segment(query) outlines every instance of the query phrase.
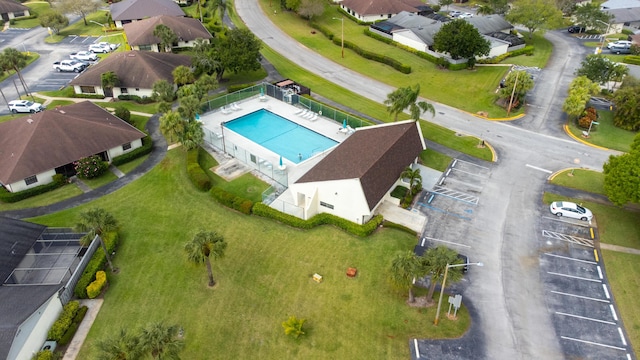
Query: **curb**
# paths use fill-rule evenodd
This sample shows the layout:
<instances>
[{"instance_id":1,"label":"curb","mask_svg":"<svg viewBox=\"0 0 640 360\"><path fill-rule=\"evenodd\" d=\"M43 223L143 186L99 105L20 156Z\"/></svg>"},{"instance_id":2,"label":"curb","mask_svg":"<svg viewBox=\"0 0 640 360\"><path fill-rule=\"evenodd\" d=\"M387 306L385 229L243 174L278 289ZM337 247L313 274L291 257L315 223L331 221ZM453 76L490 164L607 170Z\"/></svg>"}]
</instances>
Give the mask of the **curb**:
<instances>
[{"instance_id":1,"label":"curb","mask_svg":"<svg viewBox=\"0 0 640 360\"><path fill-rule=\"evenodd\" d=\"M491 118L472 113L463 110L457 109L459 110L470 115L484 120L491 121L498 121L496 122L505 121L511 121L519 119L527 115L524 113L512 117L504 118Z\"/></svg>"},{"instance_id":2,"label":"curb","mask_svg":"<svg viewBox=\"0 0 640 360\"><path fill-rule=\"evenodd\" d=\"M611 149L593 144L583 140L571 133L567 124L563 125L563 127L566 134L573 139L581 143L598 149L605 150L610 150L611 152Z\"/></svg>"}]
</instances>

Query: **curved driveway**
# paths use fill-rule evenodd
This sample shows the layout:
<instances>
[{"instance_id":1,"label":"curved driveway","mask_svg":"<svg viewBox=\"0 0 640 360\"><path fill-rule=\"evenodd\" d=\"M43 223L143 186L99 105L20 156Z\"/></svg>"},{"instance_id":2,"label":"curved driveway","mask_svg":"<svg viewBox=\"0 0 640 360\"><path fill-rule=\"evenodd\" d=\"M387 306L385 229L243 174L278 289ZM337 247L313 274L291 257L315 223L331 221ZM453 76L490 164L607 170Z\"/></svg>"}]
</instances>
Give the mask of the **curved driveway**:
<instances>
[{"instance_id":1,"label":"curved driveway","mask_svg":"<svg viewBox=\"0 0 640 360\"><path fill-rule=\"evenodd\" d=\"M445 105L435 103L437 117L429 120L459 132L474 135L490 142L499 154L498 166L493 166L490 183L485 186L481 200L464 236L472 240L473 258L485 262L485 267L470 272L471 284L465 292L465 299L472 302L478 313L477 323L485 339L484 354L473 353L472 358L501 359L560 359L564 357L545 303L538 270L539 241L535 235L541 212L545 207L541 202L543 187L549 171L575 166L578 158L581 166L599 170L612 152L592 148L567 139L561 129L564 119L561 112L561 104L575 67L585 52L570 38L554 32L547 34L558 50L543 72L529 101L533 103L529 115L513 124L485 121ZM381 103L394 88L354 72L309 50L273 25L254 0L235 0L236 10L249 29L267 45L309 71L363 96Z\"/></svg>"}]
</instances>

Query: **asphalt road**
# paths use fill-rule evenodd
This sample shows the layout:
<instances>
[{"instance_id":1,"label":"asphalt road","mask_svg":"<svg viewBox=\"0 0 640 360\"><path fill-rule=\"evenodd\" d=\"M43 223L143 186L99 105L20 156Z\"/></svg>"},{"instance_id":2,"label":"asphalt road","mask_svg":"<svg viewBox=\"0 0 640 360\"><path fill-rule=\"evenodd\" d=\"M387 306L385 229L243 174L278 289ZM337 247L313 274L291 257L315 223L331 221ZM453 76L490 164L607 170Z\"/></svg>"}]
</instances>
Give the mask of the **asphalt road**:
<instances>
[{"instance_id":1,"label":"asphalt road","mask_svg":"<svg viewBox=\"0 0 640 360\"><path fill-rule=\"evenodd\" d=\"M542 217L547 215L541 202L544 185L550 173L563 168L578 166L599 170L612 152L589 147L568 138L561 130L564 118L561 112L561 105L574 70L586 53L573 39L560 32L551 32L546 35L557 47L548 65L539 75L535 90L528 100L532 105L523 119L512 123L488 122L442 104L435 103L436 117L428 120L461 133L477 136L493 145L498 154L497 164L491 166L490 180L483 184L481 197L470 219L455 237L468 243L471 257L486 264L469 273L470 282L464 293L466 300L471 302L477 314L473 341L483 338L484 346L454 355L453 358L484 359L563 359L565 355L547 307L543 285L539 270L539 254L542 245L536 233ZM252 32L273 49L309 71L372 100L382 103L394 88L354 72L309 50L278 29L254 2L249 0L237 0L235 6L239 15Z\"/></svg>"}]
</instances>

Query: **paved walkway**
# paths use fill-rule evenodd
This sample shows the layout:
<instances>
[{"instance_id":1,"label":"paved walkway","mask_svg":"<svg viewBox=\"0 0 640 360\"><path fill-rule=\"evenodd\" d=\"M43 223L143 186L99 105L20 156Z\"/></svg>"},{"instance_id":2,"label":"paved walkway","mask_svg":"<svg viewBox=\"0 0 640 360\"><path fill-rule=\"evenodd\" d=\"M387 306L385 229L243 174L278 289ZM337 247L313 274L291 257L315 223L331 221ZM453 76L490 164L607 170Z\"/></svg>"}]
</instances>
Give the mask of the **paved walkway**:
<instances>
[{"instance_id":1,"label":"paved walkway","mask_svg":"<svg viewBox=\"0 0 640 360\"><path fill-rule=\"evenodd\" d=\"M88 310L85 316L68 346L64 355L63 360L75 360L95 320L103 303L103 299L85 299L80 301L80 305L88 306Z\"/></svg>"},{"instance_id":2,"label":"paved walkway","mask_svg":"<svg viewBox=\"0 0 640 360\"><path fill-rule=\"evenodd\" d=\"M601 249L619 252L637 255L640 255L640 249L637 249L625 247L617 245L610 244L604 243L600 243L599 246Z\"/></svg>"}]
</instances>

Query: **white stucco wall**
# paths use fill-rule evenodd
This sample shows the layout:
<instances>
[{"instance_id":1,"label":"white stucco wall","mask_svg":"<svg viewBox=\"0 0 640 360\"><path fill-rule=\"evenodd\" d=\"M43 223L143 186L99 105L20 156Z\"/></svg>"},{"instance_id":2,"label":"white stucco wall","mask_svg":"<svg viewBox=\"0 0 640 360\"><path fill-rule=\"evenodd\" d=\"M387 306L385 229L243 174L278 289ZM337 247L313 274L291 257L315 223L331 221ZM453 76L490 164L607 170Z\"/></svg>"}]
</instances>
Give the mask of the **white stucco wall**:
<instances>
[{"instance_id":1,"label":"white stucco wall","mask_svg":"<svg viewBox=\"0 0 640 360\"><path fill-rule=\"evenodd\" d=\"M133 141L131 143L131 148L125 151L122 146L115 147L107 151L109 159L109 161L113 160L113 158L123 154L126 153L130 152L142 146L142 141L143 140L140 139Z\"/></svg>"},{"instance_id":2,"label":"white stucco wall","mask_svg":"<svg viewBox=\"0 0 640 360\"><path fill-rule=\"evenodd\" d=\"M290 186L296 205L305 207L305 218L307 219L319 213L329 213L359 224L370 217L370 212L359 179L346 179L342 180L294 184ZM299 194L304 194L305 200L304 204L301 203ZM333 209L320 204L320 202L332 205Z\"/></svg>"},{"instance_id":3,"label":"white stucco wall","mask_svg":"<svg viewBox=\"0 0 640 360\"><path fill-rule=\"evenodd\" d=\"M397 14L385 14L365 15L361 15L350 9L341 4L341 8L347 12L350 16L355 18L361 21L368 22L373 22L388 19Z\"/></svg>"},{"instance_id":4,"label":"white stucco wall","mask_svg":"<svg viewBox=\"0 0 640 360\"><path fill-rule=\"evenodd\" d=\"M7 15L9 19L16 19L24 17L26 17L30 16L30 13L28 9L25 9L23 15L17 18L14 12L8 12Z\"/></svg>"},{"instance_id":5,"label":"white stucco wall","mask_svg":"<svg viewBox=\"0 0 640 360\"><path fill-rule=\"evenodd\" d=\"M16 192L32 188L50 183L54 180L52 177L56 174L54 169L52 169L36 175L38 182L28 185L25 183L24 179L18 181L11 184L6 185L6 186L10 192Z\"/></svg>"},{"instance_id":6,"label":"white stucco wall","mask_svg":"<svg viewBox=\"0 0 640 360\"><path fill-rule=\"evenodd\" d=\"M62 305L56 293L21 325L15 337L7 359L22 360L30 360L34 354L38 352L46 340L48 331L59 315L62 311Z\"/></svg>"},{"instance_id":7,"label":"white stucco wall","mask_svg":"<svg viewBox=\"0 0 640 360\"><path fill-rule=\"evenodd\" d=\"M127 91L126 95L136 95L142 97L152 97L153 89L135 88L127 88L126 87ZM84 94L99 95L104 95L104 91L102 87L94 86L95 93L84 93ZM111 91L113 91L113 97L116 98L122 94L121 88L115 88ZM83 94L82 89L79 85L74 85L74 92L77 94Z\"/></svg>"},{"instance_id":8,"label":"white stucco wall","mask_svg":"<svg viewBox=\"0 0 640 360\"><path fill-rule=\"evenodd\" d=\"M419 51L425 52L428 50L428 46L410 30L406 29L393 32L393 40L399 43L404 45L415 49Z\"/></svg>"}]
</instances>

